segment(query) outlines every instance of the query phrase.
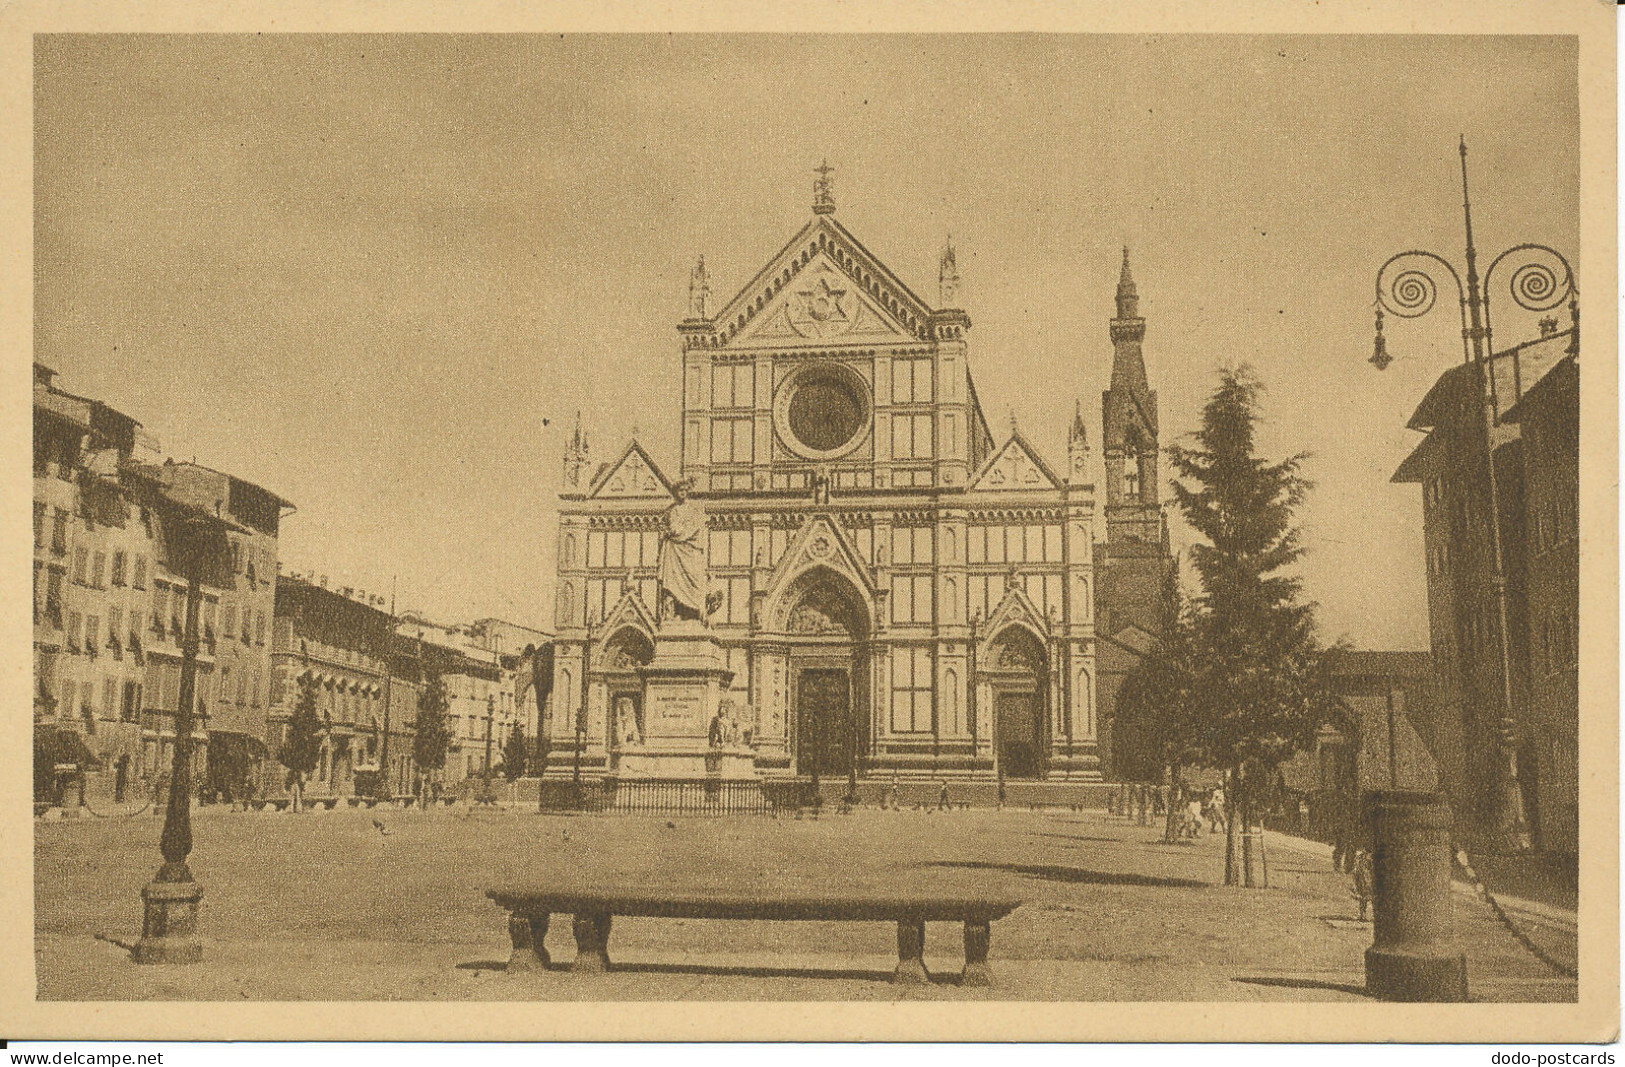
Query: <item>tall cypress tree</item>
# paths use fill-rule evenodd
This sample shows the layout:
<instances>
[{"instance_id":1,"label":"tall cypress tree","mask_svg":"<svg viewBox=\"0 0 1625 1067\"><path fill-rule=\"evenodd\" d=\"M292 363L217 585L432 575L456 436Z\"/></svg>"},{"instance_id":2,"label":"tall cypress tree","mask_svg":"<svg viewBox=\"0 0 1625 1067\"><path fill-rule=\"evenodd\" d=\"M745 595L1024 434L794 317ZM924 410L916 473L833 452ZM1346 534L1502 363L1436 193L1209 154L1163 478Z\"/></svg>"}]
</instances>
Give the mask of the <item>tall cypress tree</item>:
<instances>
[{"instance_id":1,"label":"tall cypress tree","mask_svg":"<svg viewBox=\"0 0 1625 1067\"><path fill-rule=\"evenodd\" d=\"M1249 847L1238 872L1236 858L1236 823L1256 829L1262 790L1282 762L1311 741L1316 729L1334 713L1324 653L1315 633L1314 605L1300 601L1300 580L1289 570L1304 554L1293 515L1313 484L1302 474L1305 453L1272 462L1256 455L1255 431L1262 385L1249 367L1221 370L1218 388L1206 404L1193 446L1170 449L1171 460L1182 482L1173 485L1175 499L1188 523L1206 542L1192 545L1191 558L1203 588L1192 611L1192 711L1195 744L1229 774L1225 884L1264 884Z\"/></svg>"},{"instance_id":2,"label":"tall cypress tree","mask_svg":"<svg viewBox=\"0 0 1625 1067\"><path fill-rule=\"evenodd\" d=\"M430 671L419 697L413 744L413 758L420 770L439 771L445 766L450 742L450 730L448 722L449 697L443 680L438 672Z\"/></svg>"},{"instance_id":3,"label":"tall cypress tree","mask_svg":"<svg viewBox=\"0 0 1625 1067\"><path fill-rule=\"evenodd\" d=\"M286 737L278 753L278 761L292 773L294 788L293 808L301 811L306 777L315 770L319 761L323 736L328 730L317 710L317 682L307 674L299 683L299 692L293 712L289 719Z\"/></svg>"}]
</instances>

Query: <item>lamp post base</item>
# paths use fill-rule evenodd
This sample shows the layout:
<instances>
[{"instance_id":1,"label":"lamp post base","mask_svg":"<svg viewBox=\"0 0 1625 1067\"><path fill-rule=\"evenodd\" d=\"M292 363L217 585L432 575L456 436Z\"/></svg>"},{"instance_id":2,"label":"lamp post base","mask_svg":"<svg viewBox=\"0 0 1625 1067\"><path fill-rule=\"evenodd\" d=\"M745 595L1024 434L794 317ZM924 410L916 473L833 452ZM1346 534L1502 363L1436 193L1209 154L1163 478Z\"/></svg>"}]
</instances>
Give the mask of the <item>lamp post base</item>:
<instances>
[{"instance_id":1,"label":"lamp post base","mask_svg":"<svg viewBox=\"0 0 1625 1067\"><path fill-rule=\"evenodd\" d=\"M167 882L155 881L143 887L141 895L144 903L143 935L133 949L133 960L139 964L186 964L199 962L202 957L202 946L198 936L198 909L203 890L196 882Z\"/></svg>"},{"instance_id":2,"label":"lamp post base","mask_svg":"<svg viewBox=\"0 0 1625 1067\"><path fill-rule=\"evenodd\" d=\"M1465 955L1459 952L1393 947L1371 947L1365 954L1368 993L1383 1000L1403 1002L1464 1002L1469 999Z\"/></svg>"}]
</instances>

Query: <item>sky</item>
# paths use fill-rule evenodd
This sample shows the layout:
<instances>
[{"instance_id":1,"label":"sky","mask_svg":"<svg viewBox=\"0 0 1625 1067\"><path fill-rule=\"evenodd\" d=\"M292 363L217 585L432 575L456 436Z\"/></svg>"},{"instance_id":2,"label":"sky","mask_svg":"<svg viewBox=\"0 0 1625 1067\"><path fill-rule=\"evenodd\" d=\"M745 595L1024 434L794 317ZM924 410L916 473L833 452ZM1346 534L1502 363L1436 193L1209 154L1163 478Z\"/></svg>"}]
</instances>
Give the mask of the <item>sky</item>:
<instances>
[{"instance_id":1,"label":"sky","mask_svg":"<svg viewBox=\"0 0 1625 1067\"><path fill-rule=\"evenodd\" d=\"M60 372L59 386L126 410L159 437L162 449L264 485L297 505L281 529L283 567L381 594L445 622L489 617L547 625L562 448L580 410L598 462L613 458L633 430L667 471L678 462L680 342L690 268L704 254L719 307L809 218L814 165L829 160L840 221L917 293L934 301L937 260L950 233L958 256L973 375L986 412L1001 440L1012 416L1052 465L1062 465L1074 404L1081 402L1098 463L1100 406L1113 355L1107 331L1123 245L1130 246L1165 447L1193 430L1220 366L1250 363L1266 385L1259 445L1268 456L1310 452L1302 577L1326 636L1370 649L1427 647L1420 490L1388 479L1419 438L1404 425L1432 380L1460 356L1459 324L1447 297L1430 317L1387 323L1390 369L1370 367L1374 272L1391 254L1418 247L1463 260L1458 135L1466 134L1479 265L1520 241L1549 243L1578 265L1579 121L1575 41L1563 37L1010 36L39 36L35 51L35 358ZM1498 312L1497 342L1535 336L1534 317Z\"/></svg>"}]
</instances>

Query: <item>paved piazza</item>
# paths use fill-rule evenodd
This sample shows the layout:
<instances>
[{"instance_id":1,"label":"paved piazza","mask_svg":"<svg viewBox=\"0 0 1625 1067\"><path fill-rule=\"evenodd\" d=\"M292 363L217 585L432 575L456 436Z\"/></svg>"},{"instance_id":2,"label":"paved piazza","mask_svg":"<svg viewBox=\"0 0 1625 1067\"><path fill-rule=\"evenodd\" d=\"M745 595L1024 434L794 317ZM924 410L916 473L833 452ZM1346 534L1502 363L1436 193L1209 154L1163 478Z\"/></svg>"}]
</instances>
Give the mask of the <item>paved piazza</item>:
<instances>
[{"instance_id":1,"label":"paved piazza","mask_svg":"<svg viewBox=\"0 0 1625 1067\"><path fill-rule=\"evenodd\" d=\"M1169 846L1152 830L1098 812L866 811L816 820L756 817L713 819L544 816L522 811L343 811L294 815L204 810L195 819L194 872L203 886L204 963L189 967L137 967L124 949L139 935L140 887L157 867L160 820L149 816L35 823L37 982L40 999L359 1000L656 999L1359 1000L1370 927L1357 925L1349 885L1312 846L1272 845L1268 891L1222 888L1222 837ZM890 925L616 919L609 949L617 968L606 976L506 976L507 915L483 897L486 886L552 875L616 885L775 890L961 888L1018 896L1026 904L993 927L991 959L998 985L990 991L956 987L963 952L957 923L928 926L925 957L936 980L927 987L894 987L886 981L897 956ZM1576 988L1527 953L1478 900L1454 896L1475 1000L1573 1000ZM555 921L546 941L556 962L575 954L568 923Z\"/></svg>"}]
</instances>

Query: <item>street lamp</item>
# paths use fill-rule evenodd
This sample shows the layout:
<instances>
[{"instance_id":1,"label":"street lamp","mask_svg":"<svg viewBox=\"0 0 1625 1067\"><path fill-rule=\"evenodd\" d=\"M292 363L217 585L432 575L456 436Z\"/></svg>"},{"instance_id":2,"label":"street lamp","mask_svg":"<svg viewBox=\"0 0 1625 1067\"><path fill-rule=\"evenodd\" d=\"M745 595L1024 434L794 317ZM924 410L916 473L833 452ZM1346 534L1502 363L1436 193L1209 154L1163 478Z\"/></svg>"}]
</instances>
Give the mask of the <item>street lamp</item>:
<instances>
[{"instance_id":1,"label":"street lamp","mask_svg":"<svg viewBox=\"0 0 1625 1067\"><path fill-rule=\"evenodd\" d=\"M219 585L226 583L224 560L229 552L224 532L239 526L167 496L160 482L156 499L163 526L167 565L187 582L178 698L174 718L175 740L165 818L159 845L164 861L150 883L143 888L143 932L131 955L137 963L194 963L202 957L201 943L197 934L197 911L202 892L186 862L192 849L191 809L194 712L197 706L196 689L199 618L204 580Z\"/></svg>"},{"instance_id":2,"label":"street lamp","mask_svg":"<svg viewBox=\"0 0 1625 1067\"><path fill-rule=\"evenodd\" d=\"M1446 258L1426 250L1411 250L1389 257L1376 276L1376 333L1370 362L1380 371L1391 363L1383 332L1383 312L1404 318L1418 318L1434 308L1438 288L1427 268L1432 263L1443 267L1458 289L1464 364L1473 366L1483 414L1482 426L1490 502L1493 577L1492 582L1498 616L1500 675L1503 706L1497 736L1500 751L1496 825L1498 844L1512 852L1529 847L1517 758L1513 674L1508 630L1509 604L1500 507L1500 488L1495 465L1493 433L1499 422L1495 380L1490 363L1494 355L1490 314L1491 280L1497 267L1514 255L1519 258L1507 285L1513 301L1529 312L1549 311L1567 299L1574 324L1574 346L1578 343L1577 289L1570 264L1560 253L1546 245L1525 242L1507 249L1492 260L1480 286L1472 230L1466 166L1467 149L1463 137L1459 145L1466 241L1466 282ZM1521 388L1514 360L1515 389Z\"/></svg>"}]
</instances>

